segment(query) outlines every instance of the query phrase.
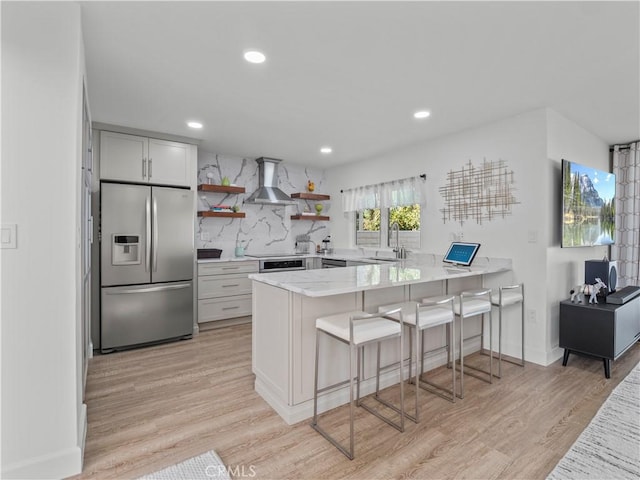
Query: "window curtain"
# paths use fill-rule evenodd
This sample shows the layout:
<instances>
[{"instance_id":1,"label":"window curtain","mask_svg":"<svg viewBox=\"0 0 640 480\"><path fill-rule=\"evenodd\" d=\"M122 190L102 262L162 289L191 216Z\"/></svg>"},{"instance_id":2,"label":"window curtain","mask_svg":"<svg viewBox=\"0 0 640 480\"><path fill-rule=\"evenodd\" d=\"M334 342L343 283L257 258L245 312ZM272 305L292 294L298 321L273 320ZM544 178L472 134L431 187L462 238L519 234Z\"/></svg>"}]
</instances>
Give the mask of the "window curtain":
<instances>
[{"instance_id":1,"label":"window curtain","mask_svg":"<svg viewBox=\"0 0 640 480\"><path fill-rule=\"evenodd\" d=\"M387 208L418 204L423 204L426 198L425 191L425 181L419 177L410 177L374 185L370 185L344 190L342 195L343 209L344 212L359 211L366 209L377 208Z\"/></svg>"},{"instance_id":2,"label":"window curtain","mask_svg":"<svg viewBox=\"0 0 640 480\"><path fill-rule=\"evenodd\" d=\"M380 193L377 185L370 185L344 190L343 192L342 199L344 212L357 211L379 207L380 205Z\"/></svg>"},{"instance_id":3,"label":"window curtain","mask_svg":"<svg viewBox=\"0 0 640 480\"><path fill-rule=\"evenodd\" d=\"M615 145L613 152L613 171L616 176L616 201L615 206L616 212L615 243L612 247L611 256L617 263L619 286L622 287L630 285L639 286L640 258L640 142L636 142L626 146Z\"/></svg>"}]
</instances>

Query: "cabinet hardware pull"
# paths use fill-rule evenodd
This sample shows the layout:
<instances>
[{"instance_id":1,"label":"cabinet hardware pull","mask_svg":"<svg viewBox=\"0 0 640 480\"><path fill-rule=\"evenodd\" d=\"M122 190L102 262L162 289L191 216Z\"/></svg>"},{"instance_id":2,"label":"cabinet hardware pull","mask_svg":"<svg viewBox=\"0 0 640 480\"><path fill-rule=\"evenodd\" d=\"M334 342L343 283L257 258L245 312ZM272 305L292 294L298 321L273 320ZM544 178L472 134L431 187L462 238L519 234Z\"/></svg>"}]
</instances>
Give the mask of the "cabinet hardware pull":
<instances>
[{"instance_id":1,"label":"cabinet hardware pull","mask_svg":"<svg viewBox=\"0 0 640 480\"><path fill-rule=\"evenodd\" d=\"M222 267L223 270L232 270L232 269L236 270L240 267L236 266L232 266L234 267Z\"/></svg>"},{"instance_id":2,"label":"cabinet hardware pull","mask_svg":"<svg viewBox=\"0 0 640 480\"><path fill-rule=\"evenodd\" d=\"M158 213L157 200L154 194L152 201L152 212L153 218L152 222L153 234L153 250L152 271L157 273L158 265Z\"/></svg>"},{"instance_id":3,"label":"cabinet hardware pull","mask_svg":"<svg viewBox=\"0 0 640 480\"><path fill-rule=\"evenodd\" d=\"M148 272L150 271L151 263L151 200L148 195L145 200L145 225L146 229L145 234L146 239L145 252L145 271Z\"/></svg>"},{"instance_id":4,"label":"cabinet hardware pull","mask_svg":"<svg viewBox=\"0 0 640 480\"><path fill-rule=\"evenodd\" d=\"M148 166L149 174L148 176L150 180L152 176L152 158L149 158L148 162Z\"/></svg>"},{"instance_id":5,"label":"cabinet hardware pull","mask_svg":"<svg viewBox=\"0 0 640 480\"><path fill-rule=\"evenodd\" d=\"M240 285L238 284L231 284L227 285L222 285L222 287L237 287Z\"/></svg>"},{"instance_id":6,"label":"cabinet hardware pull","mask_svg":"<svg viewBox=\"0 0 640 480\"><path fill-rule=\"evenodd\" d=\"M143 158L142 161L142 178L145 179L146 175L146 158Z\"/></svg>"},{"instance_id":7,"label":"cabinet hardware pull","mask_svg":"<svg viewBox=\"0 0 640 480\"><path fill-rule=\"evenodd\" d=\"M179 284L177 285L172 285L132 289L123 290L105 291L106 295L136 294L143 293L159 292L162 291L184 289L190 286L187 284Z\"/></svg>"},{"instance_id":8,"label":"cabinet hardware pull","mask_svg":"<svg viewBox=\"0 0 640 480\"><path fill-rule=\"evenodd\" d=\"M238 309L240 307L238 306L235 306L231 307L225 307L222 309L223 311L226 310Z\"/></svg>"}]
</instances>

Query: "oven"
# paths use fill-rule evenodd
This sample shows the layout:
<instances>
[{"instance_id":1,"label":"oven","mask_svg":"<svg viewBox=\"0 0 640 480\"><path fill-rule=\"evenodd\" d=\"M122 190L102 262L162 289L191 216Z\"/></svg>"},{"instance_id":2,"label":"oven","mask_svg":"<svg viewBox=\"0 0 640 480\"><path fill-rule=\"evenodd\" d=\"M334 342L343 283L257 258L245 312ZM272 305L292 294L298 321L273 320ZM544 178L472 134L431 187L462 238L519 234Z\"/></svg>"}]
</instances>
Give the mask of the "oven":
<instances>
[{"instance_id":1,"label":"oven","mask_svg":"<svg viewBox=\"0 0 640 480\"><path fill-rule=\"evenodd\" d=\"M306 268L306 262L304 258L286 259L276 259L273 258L269 259L261 259L259 262L259 273L276 272L284 271L305 270Z\"/></svg>"},{"instance_id":2,"label":"oven","mask_svg":"<svg viewBox=\"0 0 640 480\"><path fill-rule=\"evenodd\" d=\"M302 254L274 253L257 253L253 254L245 254L245 256L255 258L259 260L259 273L287 271L302 270L306 270L306 261Z\"/></svg>"}]
</instances>

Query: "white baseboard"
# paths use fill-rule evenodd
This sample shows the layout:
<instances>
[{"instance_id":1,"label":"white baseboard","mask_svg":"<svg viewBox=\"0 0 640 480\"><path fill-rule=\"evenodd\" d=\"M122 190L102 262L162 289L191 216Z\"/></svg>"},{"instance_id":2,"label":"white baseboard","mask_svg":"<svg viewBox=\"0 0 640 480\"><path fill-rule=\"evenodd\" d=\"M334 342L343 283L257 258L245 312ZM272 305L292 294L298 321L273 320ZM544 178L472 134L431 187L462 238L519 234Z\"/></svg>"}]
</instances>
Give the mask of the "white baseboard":
<instances>
[{"instance_id":1,"label":"white baseboard","mask_svg":"<svg viewBox=\"0 0 640 480\"><path fill-rule=\"evenodd\" d=\"M87 416L87 405L83 402L80 407L79 422L78 430L79 428L78 436L80 452L80 471L82 471L87 432L88 425Z\"/></svg>"},{"instance_id":2,"label":"white baseboard","mask_svg":"<svg viewBox=\"0 0 640 480\"><path fill-rule=\"evenodd\" d=\"M64 478L81 473L82 469L82 451L78 446L38 457L33 457L23 461L8 465L3 465L0 477L7 479L41 479Z\"/></svg>"},{"instance_id":3,"label":"white baseboard","mask_svg":"<svg viewBox=\"0 0 640 480\"><path fill-rule=\"evenodd\" d=\"M7 479L41 479L64 478L82 473L83 459L87 433L87 406L83 403L80 407L79 415L78 436L78 446L74 447L50 454L37 457L33 457L23 461L7 465L2 464L2 469L0 473L0 478Z\"/></svg>"},{"instance_id":4,"label":"white baseboard","mask_svg":"<svg viewBox=\"0 0 640 480\"><path fill-rule=\"evenodd\" d=\"M543 366L547 366L555 362L561 358L562 358L564 353L564 349L563 349L558 346L556 346L549 352L547 352L546 364Z\"/></svg>"},{"instance_id":5,"label":"white baseboard","mask_svg":"<svg viewBox=\"0 0 640 480\"><path fill-rule=\"evenodd\" d=\"M291 406L281 401L281 399L268 388L268 383L262 381L257 375L254 386L256 391L283 419L287 424L291 425L306 420L311 419L313 415L313 399ZM321 413L349 402L349 385L345 386L321 395L318 400L318 412ZM380 375L380 388L382 389L398 383L398 375L397 371L392 371ZM375 378L371 378L360 382L361 398L375 392Z\"/></svg>"},{"instance_id":6,"label":"white baseboard","mask_svg":"<svg viewBox=\"0 0 640 480\"><path fill-rule=\"evenodd\" d=\"M256 375L254 386L256 391L283 419L287 424L291 425L309 419L313 416L313 398L295 405L289 405L284 398L287 394L275 385L258 370L253 370ZM346 385L335 390L320 395L318 401L318 409L319 413L326 411L349 402L349 387ZM425 372L446 364L446 352L442 352L425 358ZM380 379L380 388L384 388L398 384L398 373L396 368L381 374ZM365 396L375 392L375 377L361 381L361 397ZM475 339L465 343L465 356L479 349L479 339ZM404 367L403 378L408 378L408 364ZM413 365L414 373L417 366Z\"/></svg>"}]
</instances>

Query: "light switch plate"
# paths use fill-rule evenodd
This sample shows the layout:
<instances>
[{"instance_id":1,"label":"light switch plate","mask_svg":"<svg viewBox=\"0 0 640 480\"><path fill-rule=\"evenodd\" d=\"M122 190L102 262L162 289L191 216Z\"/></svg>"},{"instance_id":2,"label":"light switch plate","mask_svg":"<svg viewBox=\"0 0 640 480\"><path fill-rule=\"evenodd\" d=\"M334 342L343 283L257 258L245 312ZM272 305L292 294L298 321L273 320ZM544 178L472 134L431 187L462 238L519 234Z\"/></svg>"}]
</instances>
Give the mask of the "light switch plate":
<instances>
[{"instance_id":1,"label":"light switch plate","mask_svg":"<svg viewBox=\"0 0 640 480\"><path fill-rule=\"evenodd\" d=\"M2 249L13 249L17 248L17 243L16 239L17 231L17 224L3 224L0 228L0 245Z\"/></svg>"}]
</instances>

